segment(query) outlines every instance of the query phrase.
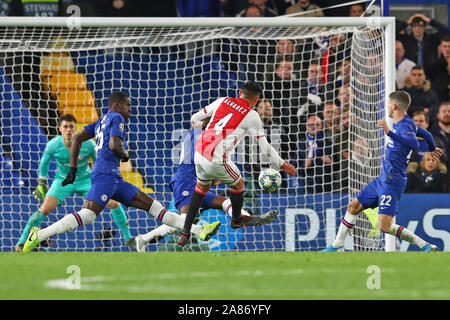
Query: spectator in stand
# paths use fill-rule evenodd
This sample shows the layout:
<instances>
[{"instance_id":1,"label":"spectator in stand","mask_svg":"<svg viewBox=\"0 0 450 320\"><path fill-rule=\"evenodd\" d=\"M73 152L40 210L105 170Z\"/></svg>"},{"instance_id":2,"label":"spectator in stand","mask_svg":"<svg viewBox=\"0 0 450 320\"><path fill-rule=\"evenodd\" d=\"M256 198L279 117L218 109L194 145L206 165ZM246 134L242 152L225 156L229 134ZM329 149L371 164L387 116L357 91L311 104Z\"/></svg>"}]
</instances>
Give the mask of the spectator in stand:
<instances>
[{"instance_id":1,"label":"spectator in stand","mask_svg":"<svg viewBox=\"0 0 450 320\"><path fill-rule=\"evenodd\" d=\"M435 91L438 96L439 102L446 101L450 101L450 35L446 35L441 38L440 46L438 48L438 58L430 62L425 66L425 70L429 80L431 81L432 87Z\"/></svg>"},{"instance_id":2,"label":"spectator in stand","mask_svg":"<svg viewBox=\"0 0 450 320\"><path fill-rule=\"evenodd\" d=\"M287 132L291 151L295 151L298 138L298 122L297 113L299 106L299 99L300 89L299 82L295 75L293 68L293 61L282 59L275 62L274 72L267 74L264 84L264 91L265 99L271 100L273 104L273 118L284 126Z\"/></svg>"},{"instance_id":3,"label":"spectator in stand","mask_svg":"<svg viewBox=\"0 0 450 320\"><path fill-rule=\"evenodd\" d=\"M339 88L338 93L338 100L337 100L340 110L343 110L343 108L347 108L348 109L350 108L351 94L351 89L350 85L346 85L348 86L343 86Z\"/></svg>"},{"instance_id":4,"label":"spectator in stand","mask_svg":"<svg viewBox=\"0 0 450 320\"><path fill-rule=\"evenodd\" d=\"M339 119L340 113L339 109L334 103L330 102L326 102L324 108L322 112L322 116L324 124L324 130L323 130L325 138L332 139L333 135L336 130L335 128L338 117Z\"/></svg>"},{"instance_id":5,"label":"spectator in stand","mask_svg":"<svg viewBox=\"0 0 450 320\"><path fill-rule=\"evenodd\" d=\"M433 19L431 19L423 14L417 13L409 18L408 23L411 26L412 34L408 35L408 34L403 35L400 33L401 29L397 31L397 39L403 43L406 52L405 55L408 59L423 67L437 58L437 48L439 45L441 36L450 34L448 27ZM427 25L431 26L438 31L435 33L425 33Z\"/></svg>"},{"instance_id":6,"label":"spectator in stand","mask_svg":"<svg viewBox=\"0 0 450 320\"><path fill-rule=\"evenodd\" d=\"M440 166L440 161L434 157L432 155L429 151L423 157L420 163L420 167L414 172L408 173L407 178L407 183L405 193L445 193L447 189L448 180L446 179L447 167L443 173L439 168Z\"/></svg>"},{"instance_id":7,"label":"spectator in stand","mask_svg":"<svg viewBox=\"0 0 450 320\"><path fill-rule=\"evenodd\" d=\"M289 155L289 145L283 141L286 133L282 125L273 119L273 108L270 100L260 100L256 106L256 110L262 121L264 128L265 135L267 139L284 160L288 161ZM259 145L249 136L245 137L245 153L244 166L246 171L252 175L254 181L257 181L262 168L269 167L270 165L269 161L260 149L258 152ZM250 148L256 148L256 150L250 150Z\"/></svg>"},{"instance_id":8,"label":"spectator in stand","mask_svg":"<svg viewBox=\"0 0 450 320\"><path fill-rule=\"evenodd\" d=\"M425 153L430 151L427 143L423 138L417 137L419 144L419 149L412 152L408 165L407 169L407 173L416 171L422 158ZM413 121L419 126L428 131L429 125L429 119L427 115L424 111L416 111L412 116ZM444 142L441 137L437 136L433 136L436 146L442 149L446 152L446 147ZM442 164L444 167L447 160L447 156L446 154L441 158L444 163Z\"/></svg>"},{"instance_id":9,"label":"spectator in stand","mask_svg":"<svg viewBox=\"0 0 450 320\"><path fill-rule=\"evenodd\" d=\"M446 162L447 169L450 168L450 101L445 101L440 104L439 111L437 115L437 122L431 127L429 131L436 137L440 137L445 144L445 148L447 159L447 164ZM448 179L450 179L450 175L448 173Z\"/></svg>"},{"instance_id":10,"label":"spectator in stand","mask_svg":"<svg viewBox=\"0 0 450 320\"><path fill-rule=\"evenodd\" d=\"M354 4L350 6L349 13L349 17L361 17L363 16L366 9L366 7L364 3L360 3L358 4Z\"/></svg>"},{"instance_id":11,"label":"spectator in stand","mask_svg":"<svg viewBox=\"0 0 450 320\"><path fill-rule=\"evenodd\" d=\"M348 179L349 175L353 183L353 187L357 189L350 191L358 193L361 190L372 180L374 176L377 176L378 166L378 159L374 158L372 152L373 148L371 148L367 140L363 138L357 138L354 142L350 154L349 161L345 161L342 165L345 170L345 164L348 164L350 161L350 168L349 173L341 169L341 175L344 175L344 179Z\"/></svg>"},{"instance_id":12,"label":"spectator in stand","mask_svg":"<svg viewBox=\"0 0 450 320\"><path fill-rule=\"evenodd\" d=\"M351 71L351 59L346 59L341 62L338 67L338 76L334 82L329 81L326 85L326 97L327 101L335 101L338 97L339 92L339 88L350 85Z\"/></svg>"},{"instance_id":13,"label":"spectator in stand","mask_svg":"<svg viewBox=\"0 0 450 320\"><path fill-rule=\"evenodd\" d=\"M324 137L322 119L316 115L311 115L307 121L307 125L306 140L299 141L297 149L298 151L297 161L300 175L305 178L305 188L307 193L315 193L330 192L332 188L332 148L331 141Z\"/></svg>"},{"instance_id":14,"label":"spectator in stand","mask_svg":"<svg viewBox=\"0 0 450 320\"><path fill-rule=\"evenodd\" d=\"M19 0L11 0L10 2L12 14L10 15L17 16L40 16L45 17L62 16L66 15L62 11L62 0L43 0L39 1Z\"/></svg>"},{"instance_id":15,"label":"spectator in stand","mask_svg":"<svg viewBox=\"0 0 450 320\"><path fill-rule=\"evenodd\" d=\"M267 0L248 0L247 7L254 6L258 7L260 9L262 18L263 17L273 17L277 16L277 12L275 11L268 5ZM245 7L244 9L239 12L236 16L239 17L245 16L249 16Z\"/></svg>"},{"instance_id":16,"label":"spectator in stand","mask_svg":"<svg viewBox=\"0 0 450 320\"><path fill-rule=\"evenodd\" d=\"M274 65L273 62L281 60L289 60L293 62L293 69L297 78L301 78L299 72L301 70L301 66L302 60L299 54L298 49L294 40L286 38L287 39L279 39L276 44L275 49L275 54L270 54L265 58L269 61L266 66L266 73L272 73ZM264 40L266 44L267 44L268 40ZM266 45L263 44L263 46L268 46Z\"/></svg>"},{"instance_id":17,"label":"spectator in stand","mask_svg":"<svg viewBox=\"0 0 450 320\"><path fill-rule=\"evenodd\" d=\"M339 34L333 34L329 40L328 48L326 50L322 50L321 58L321 62L323 75L323 83L333 82L335 80L336 66L338 66L340 61L343 61L350 58L350 48L351 50L350 40L346 42L347 38L343 32Z\"/></svg>"},{"instance_id":18,"label":"spectator in stand","mask_svg":"<svg viewBox=\"0 0 450 320\"><path fill-rule=\"evenodd\" d=\"M297 2L286 9L285 14L288 15L296 16L301 17L323 17L324 15L322 9L316 4L308 0L297 0Z\"/></svg>"},{"instance_id":19,"label":"spectator in stand","mask_svg":"<svg viewBox=\"0 0 450 320\"><path fill-rule=\"evenodd\" d=\"M396 39L396 46L395 50L396 50L395 56L396 62L396 82L397 90L404 89L406 79L410 76L411 70L416 64L410 60L405 57L405 51L402 42Z\"/></svg>"},{"instance_id":20,"label":"spectator in stand","mask_svg":"<svg viewBox=\"0 0 450 320\"><path fill-rule=\"evenodd\" d=\"M177 6L180 17L220 17L222 14L220 3L220 0L177 0Z\"/></svg>"},{"instance_id":21,"label":"spectator in stand","mask_svg":"<svg viewBox=\"0 0 450 320\"><path fill-rule=\"evenodd\" d=\"M431 89L431 85L430 81L426 79L426 76L423 68L419 66L416 66L411 69L410 77L406 79L404 91L410 94L411 98L411 104L408 110L408 115L412 116L415 111L423 110L429 115L435 114L439 104L439 101L435 92ZM435 120L433 118L429 118L432 125Z\"/></svg>"},{"instance_id":22,"label":"spectator in stand","mask_svg":"<svg viewBox=\"0 0 450 320\"><path fill-rule=\"evenodd\" d=\"M322 75L321 68L320 64L316 61L312 61L308 69L308 73L307 78L300 81L300 106L297 111L298 123L300 132L306 132L306 123L308 115L316 114L323 111L323 104L325 100L325 87L322 82Z\"/></svg>"}]
</instances>

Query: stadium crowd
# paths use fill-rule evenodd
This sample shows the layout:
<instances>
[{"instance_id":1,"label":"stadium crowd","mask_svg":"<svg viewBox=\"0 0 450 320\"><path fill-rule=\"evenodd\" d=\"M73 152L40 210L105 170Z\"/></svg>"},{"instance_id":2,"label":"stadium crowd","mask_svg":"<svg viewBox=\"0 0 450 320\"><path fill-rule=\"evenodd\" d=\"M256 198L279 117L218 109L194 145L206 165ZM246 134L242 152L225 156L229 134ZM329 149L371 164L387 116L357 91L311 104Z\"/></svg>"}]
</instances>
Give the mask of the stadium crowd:
<instances>
[{"instance_id":1,"label":"stadium crowd","mask_svg":"<svg viewBox=\"0 0 450 320\"><path fill-rule=\"evenodd\" d=\"M351 52L352 33L341 33L330 36L305 40L282 39L277 41L263 40L224 40L221 44L221 59L228 71L263 84L264 98L257 107L267 131L276 133L268 135L269 140L278 137L282 156L296 165L304 182L306 192L324 192L341 190L349 185L349 177L342 171L351 165L357 170L367 168L373 160L373 146L362 137L349 136L349 124L360 115L351 113L351 106L361 100L351 89ZM408 112L417 124L429 130L433 135L437 145L445 149L446 155L441 161L432 162L427 154L427 145L420 142L420 150L413 154L409 168L407 192L450 192L450 74L450 32L447 26L418 12L405 21L396 21L396 89L406 90L411 96L412 102ZM73 3L82 7L82 15L116 17L245 17L306 16L315 17L335 15L348 16L363 16L366 9L364 3L328 10L309 0L177 0L155 1L121 0L76 1L64 0L40 1L48 6L31 6L35 2L15 0L0 0L1 15L48 16L64 15L64 9ZM369 87L377 82L379 96L384 81L381 63L382 57L380 53L370 55L364 63L365 72L358 75L356 81ZM245 167L249 174L256 177L261 168L261 161L255 160ZM378 96L373 99L378 103L385 98ZM375 93L370 91L361 93L369 96ZM376 173L366 172L369 177ZM377 78L371 80L371 73ZM328 0L327 5L335 4Z\"/></svg>"}]
</instances>

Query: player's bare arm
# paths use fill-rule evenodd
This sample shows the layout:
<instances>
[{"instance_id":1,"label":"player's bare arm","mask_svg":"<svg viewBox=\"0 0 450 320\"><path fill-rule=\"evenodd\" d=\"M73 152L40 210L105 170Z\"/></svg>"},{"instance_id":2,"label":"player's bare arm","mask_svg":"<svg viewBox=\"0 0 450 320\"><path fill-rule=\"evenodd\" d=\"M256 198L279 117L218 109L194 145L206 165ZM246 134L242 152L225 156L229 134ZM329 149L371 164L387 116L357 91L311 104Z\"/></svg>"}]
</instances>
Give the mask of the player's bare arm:
<instances>
[{"instance_id":1,"label":"player's bare arm","mask_svg":"<svg viewBox=\"0 0 450 320\"><path fill-rule=\"evenodd\" d=\"M292 176L296 175L296 168L292 165L285 161L281 167L288 175Z\"/></svg>"},{"instance_id":2,"label":"player's bare arm","mask_svg":"<svg viewBox=\"0 0 450 320\"><path fill-rule=\"evenodd\" d=\"M128 152L124 149L123 145L122 140L119 136L111 136L109 144L109 146L111 150L122 162L126 162L129 160L129 156Z\"/></svg>"}]
</instances>

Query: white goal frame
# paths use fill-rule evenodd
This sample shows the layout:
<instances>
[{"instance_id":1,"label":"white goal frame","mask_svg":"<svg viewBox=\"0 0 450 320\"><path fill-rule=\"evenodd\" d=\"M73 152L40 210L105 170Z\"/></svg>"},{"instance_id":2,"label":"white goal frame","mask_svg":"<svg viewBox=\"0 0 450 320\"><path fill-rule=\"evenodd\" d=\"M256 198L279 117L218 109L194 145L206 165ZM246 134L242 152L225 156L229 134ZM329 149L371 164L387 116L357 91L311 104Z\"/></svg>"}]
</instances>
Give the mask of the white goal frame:
<instances>
[{"instance_id":1,"label":"white goal frame","mask_svg":"<svg viewBox=\"0 0 450 320\"><path fill-rule=\"evenodd\" d=\"M196 18L192 17L184 18L116 18L94 17L3 17L0 20L0 27L65 27L69 28L90 27L300 27L304 26L309 27L313 26L322 27L338 26L347 27L383 27L385 31L383 35L385 42L384 60L385 80L385 107L387 106L390 92L395 91L395 18L393 17L315 17L301 17L297 18L293 17L253 18ZM396 241L395 237L389 235L385 235L385 251L396 251ZM392 125L391 120L387 119L389 125ZM4 41L15 41L13 40L1 39Z\"/></svg>"}]
</instances>

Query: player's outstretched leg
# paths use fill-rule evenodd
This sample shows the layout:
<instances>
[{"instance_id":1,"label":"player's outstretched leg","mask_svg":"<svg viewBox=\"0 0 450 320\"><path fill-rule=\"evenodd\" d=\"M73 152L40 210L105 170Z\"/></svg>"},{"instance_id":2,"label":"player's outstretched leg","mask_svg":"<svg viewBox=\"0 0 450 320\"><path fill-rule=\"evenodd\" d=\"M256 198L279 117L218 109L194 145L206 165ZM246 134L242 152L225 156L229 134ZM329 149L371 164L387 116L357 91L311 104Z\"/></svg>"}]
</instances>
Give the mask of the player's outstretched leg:
<instances>
[{"instance_id":1,"label":"player's outstretched leg","mask_svg":"<svg viewBox=\"0 0 450 320\"><path fill-rule=\"evenodd\" d=\"M184 246L190 238L190 234L192 230L193 222L196 217L204 197L207 193L209 191L210 185L200 185L198 182L190 200L188 212L185 218L181 236L178 242L179 245Z\"/></svg>"},{"instance_id":2,"label":"player's outstretched leg","mask_svg":"<svg viewBox=\"0 0 450 320\"><path fill-rule=\"evenodd\" d=\"M46 216L41 213L40 210L38 210L32 214L27 222L27 223L16 245L16 251L21 252L19 251L23 251L23 248L32 227L38 227L46 217Z\"/></svg>"},{"instance_id":3,"label":"player's outstretched leg","mask_svg":"<svg viewBox=\"0 0 450 320\"><path fill-rule=\"evenodd\" d=\"M255 216L251 215L245 210L241 208L241 214L240 216L243 226L261 226L272 222L278 217L279 213L277 210L272 210L260 216ZM231 200L219 196L216 198L220 200L224 199L221 205L222 209L232 218L232 207Z\"/></svg>"},{"instance_id":4,"label":"player's outstretched leg","mask_svg":"<svg viewBox=\"0 0 450 320\"><path fill-rule=\"evenodd\" d=\"M65 216L61 219L44 229L39 229L36 227L31 228L30 233L26 242L24 246L23 252L28 252L38 245L41 241L45 240L54 235L64 233L75 229L80 226L91 223L95 220L97 215L91 210L86 208L82 208L79 212L72 213Z\"/></svg>"},{"instance_id":5,"label":"player's outstretched leg","mask_svg":"<svg viewBox=\"0 0 450 320\"><path fill-rule=\"evenodd\" d=\"M243 205L244 199L244 181L241 177L239 181L236 185L230 187L230 198L232 205L232 218L230 224L231 228L236 229L245 226L241 218L241 210Z\"/></svg>"},{"instance_id":6,"label":"player's outstretched leg","mask_svg":"<svg viewBox=\"0 0 450 320\"><path fill-rule=\"evenodd\" d=\"M420 247L422 251L427 252L439 251L438 247L429 243L412 232L406 228L397 224L393 223L393 216L383 214L379 214L379 222L380 230L385 233L393 235L400 239L416 245Z\"/></svg>"},{"instance_id":7,"label":"player's outstretched leg","mask_svg":"<svg viewBox=\"0 0 450 320\"><path fill-rule=\"evenodd\" d=\"M344 242L346 238L350 231L354 228L356 221L357 216L360 212L364 210L362 205L357 198L354 198L349 204L345 215L340 224L337 235L334 242L329 246L321 252L334 252L339 250L344 247Z\"/></svg>"}]
</instances>

